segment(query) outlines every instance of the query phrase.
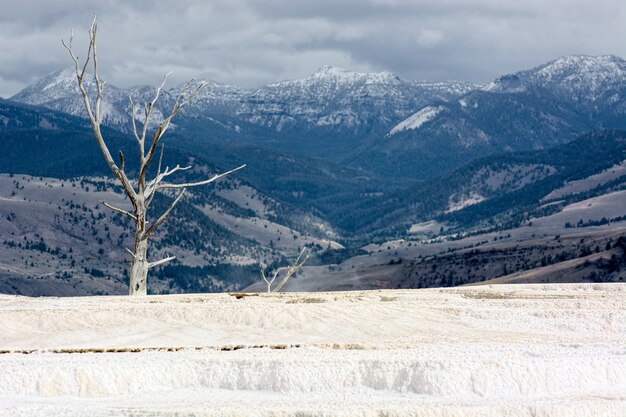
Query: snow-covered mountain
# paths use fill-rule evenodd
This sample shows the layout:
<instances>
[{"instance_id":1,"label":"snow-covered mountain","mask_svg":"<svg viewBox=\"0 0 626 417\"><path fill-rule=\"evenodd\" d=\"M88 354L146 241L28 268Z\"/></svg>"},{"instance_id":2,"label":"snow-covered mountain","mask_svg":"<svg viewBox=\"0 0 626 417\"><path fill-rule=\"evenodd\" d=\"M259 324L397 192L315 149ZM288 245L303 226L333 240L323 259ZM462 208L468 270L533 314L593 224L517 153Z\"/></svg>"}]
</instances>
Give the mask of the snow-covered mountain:
<instances>
[{"instance_id":1,"label":"snow-covered mountain","mask_svg":"<svg viewBox=\"0 0 626 417\"><path fill-rule=\"evenodd\" d=\"M225 141L259 144L324 158L377 172L424 179L449 171L475 158L496 152L541 149L567 142L588 131L610 128L626 128L626 61L616 56L567 56L534 68L502 76L483 86L461 82L406 81L389 72L361 73L334 67L324 67L304 78L279 82L252 89L206 81L207 87L175 120L179 133L207 141ZM72 71L64 70L49 75L15 95L12 100L46 107L76 115L83 116L82 99L76 89ZM124 90L110 86L104 97L105 124L125 131L130 127L128 94L132 92L137 103L146 102L153 95L154 87L135 87ZM163 92L156 111L166 112L182 86L176 86Z\"/></svg>"},{"instance_id":2,"label":"snow-covered mountain","mask_svg":"<svg viewBox=\"0 0 626 417\"><path fill-rule=\"evenodd\" d=\"M407 175L415 172L415 166L419 165L427 176L449 170L448 164L456 165L495 152L541 149L567 142L588 131L611 128L626 129L626 61L616 56L567 56L535 68L499 77L482 88L471 91L454 101L432 103L416 109L409 117L388 129L386 136L365 148L353 158L371 169L382 164L381 159L393 154L400 155L392 166L397 174Z\"/></svg>"},{"instance_id":3,"label":"snow-covered mountain","mask_svg":"<svg viewBox=\"0 0 626 417\"><path fill-rule=\"evenodd\" d=\"M201 80L197 82L206 85L186 110L187 113L199 115L205 115L215 114L220 115L224 114L231 115L235 113L239 107L246 94L246 90L237 86L217 83L211 80ZM187 83L183 83L169 90L170 95L174 97L180 93Z\"/></svg>"},{"instance_id":4,"label":"snow-covered mountain","mask_svg":"<svg viewBox=\"0 0 626 417\"><path fill-rule=\"evenodd\" d=\"M626 61L613 55L595 57L589 56L566 56L529 70L525 70L512 74L504 75L487 84L479 90L468 93L466 97L462 97L457 103L449 103L447 107L461 107L467 112L476 111L480 104L479 97L491 97L480 94L480 91L502 95L513 94L521 96L530 94L547 97L552 100L557 99L569 105L591 112L621 102L621 109L625 109L623 104L626 87ZM409 119L431 108L425 107L391 129L391 134L398 133L406 128Z\"/></svg>"},{"instance_id":5,"label":"snow-covered mountain","mask_svg":"<svg viewBox=\"0 0 626 417\"><path fill-rule=\"evenodd\" d=\"M55 110L78 116L85 117L84 104L76 83L76 76L73 69L63 69L52 73L28 86L11 98L11 100L27 104L43 106ZM113 86L108 86L102 108L103 117L107 125L116 125L122 122L126 116L122 111L120 103L124 98L124 92ZM86 87L92 93L95 89L93 80L85 80Z\"/></svg>"},{"instance_id":6,"label":"snow-covered mountain","mask_svg":"<svg viewBox=\"0 0 626 417\"><path fill-rule=\"evenodd\" d=\"M321 68L312 75L301 79L279 82L262 87L250 93L238 112L239 116L251 122L273 128L280 131L287 127L324 127L331 127L355 130L368 125L387 125L405 117L415 108L435 100L448 100L476 88L475 84L458 82L412 82L403 80L391 72L369 73L354 72L339 68L326 66Z\"/></svg>"},{"instance_id":7,"label":"snow-covered mountain","mask_svg":"<svg viewBox=\"0 0 626 417\"><path fill-rule=\"evenodd\" d=\"M500 77L485 86L484 91L507 93L525 92L531 89L543 88L568 99L580 101L584 100L591 101L596 101L602 97L605 92L623 87L626 76L626 61L616 56L611 55L595 56L574 55L560 58L535 68Z\"/></svg>"},{"instance_id":8,"label":"snow-covered mountain","mask_svg":"<svg viewBox=\"0 0 626 417\"><path fill-rule=\"evenodd\" d=\"M11 100L26 104L42 106L58 111L81 117L86 117L83 99L78 88L74 68L67 68L52 73L30 85L12 97ZM136 86L126 90L121 89L109 84L105 90L101 107L103 121L105 125L123 130L127 129L130 122L130 108L129 95L133 95L133 100L138 103L146 103L154 94L154 87L148 86ZM85 85L91 96L95 97L95 82L90 78L85 78ZM154 110L153 123L162 120L163 115L159 108ZM161 103L170 102L169 92L165 91ZM135 116L138 121L143 119L140 109L137 109Z\"/></svg>"},{"instance_id":9,"label":"snow-covered mountain","mask_svg":"<svg viewBox=\"0 0 626 417\"><path fill-rule=\"evenodd\" d=\"M223 118L236 119L278 132L287 126L302 128L303 123L310 128L325 127L353 129L362 126L374 124L387 126L404 118L415 108L434 100L448 100L476 88L475 84L460 82L413 82L401 80L398 76L388 72L372 73L359 73L333 67L324 67L312 75L301 79L280 82L249 90L235 86L206 81L207 86L194 101L184 111L186 116L198 119L207 118L224 122ZM78 91L73 69L65 69L53 73L32 84L11 98L11 100L33 105L39 105L79 116L84 114L82 99ZM128 95L132 93L136 103L146 102L154 94L154 87L140 86L124 90L109 85L103 100L105 123L113 127L126 129L130 121ZM164 112L183 85L179 85L164 91L157 108ZM93 81L88 81L88 88L93 89Z\"/></svg>"}]
</instances>

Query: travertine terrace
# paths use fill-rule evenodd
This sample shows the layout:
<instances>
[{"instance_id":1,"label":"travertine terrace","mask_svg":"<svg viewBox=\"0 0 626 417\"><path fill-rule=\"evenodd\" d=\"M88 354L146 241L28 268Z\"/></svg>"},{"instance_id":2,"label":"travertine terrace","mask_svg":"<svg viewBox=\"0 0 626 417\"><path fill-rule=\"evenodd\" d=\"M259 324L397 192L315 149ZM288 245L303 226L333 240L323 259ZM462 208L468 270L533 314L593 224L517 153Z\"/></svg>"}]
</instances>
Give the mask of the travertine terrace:
<instances>
[{"instance_id":1,"label":"travertine terrace","mask_svg":"<svg viewBox=\"0 0 626 417\"><path fill-rule=\"evenodd\" d=\"M626 406L626 286L619 284L561 284L557 285L507 285L424 290L317 293L188 295L133 297L37 298L0 296L0 415L7 416L163 416L308 415L514 416L622 416Z\"/></svg>"}]
</instances>

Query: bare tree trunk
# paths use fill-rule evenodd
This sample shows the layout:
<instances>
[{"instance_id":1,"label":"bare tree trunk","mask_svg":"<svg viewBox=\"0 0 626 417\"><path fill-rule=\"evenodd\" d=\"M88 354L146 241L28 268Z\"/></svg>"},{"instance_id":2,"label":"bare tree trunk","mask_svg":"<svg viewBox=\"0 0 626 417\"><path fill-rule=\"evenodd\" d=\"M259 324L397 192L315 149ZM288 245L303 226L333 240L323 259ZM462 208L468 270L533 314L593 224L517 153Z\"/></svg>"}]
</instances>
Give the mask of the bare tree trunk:
<instances>
[{"instance_id":1,"label":"bare tree trunk","mask_svg":"<svg viewBox=\"0 0 626 417\"><path fill-rule=\"evenodd\" d=\"M135 236L133 250L129 268L129 295L147 295L147 277L150 266L147 257L148 240L145 234L146 219L145 204L142 198L140 198L137 205L137 216Z\"/></svg>"},{"instance_id":2,"label":"bare tree trunk","mask_svg":"<svg viewBox=\"0 0 626 417\"><path fill-rule=\"evenodd\" d=\"M144 233L138 230L135 238L134 251L135 256L131 258L129 272L130 276L129 289L129 295L147 295L147 277L149 269L149 263L147 259L147 253L148 243L147 239L141 239L140 234Z\"/></svg>"}]
</instances>

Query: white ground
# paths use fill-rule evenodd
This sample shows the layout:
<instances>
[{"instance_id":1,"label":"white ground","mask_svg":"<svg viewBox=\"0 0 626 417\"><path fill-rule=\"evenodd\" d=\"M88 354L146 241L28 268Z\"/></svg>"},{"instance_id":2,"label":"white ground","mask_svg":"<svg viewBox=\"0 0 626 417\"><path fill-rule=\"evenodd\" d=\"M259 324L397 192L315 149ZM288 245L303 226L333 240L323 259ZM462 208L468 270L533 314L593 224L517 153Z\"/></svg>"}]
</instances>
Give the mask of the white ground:
<instances>
[{"instance_id":1,"label":"white ground","mask_svg":"<svg viewBox=\"0 0 626 417\"><path fill-rule=\"evenodd\" d=\"M0 296L0 416L280 416L284 415L349 416L409 415L414 416L586 416L623 416L626 408L626 284L566 284L562 285L512 285L400 291L376 291L345 293L291 293L238 298L228 295L191 295L142 297L38 298Z\"/></svg>"}]
</instances>

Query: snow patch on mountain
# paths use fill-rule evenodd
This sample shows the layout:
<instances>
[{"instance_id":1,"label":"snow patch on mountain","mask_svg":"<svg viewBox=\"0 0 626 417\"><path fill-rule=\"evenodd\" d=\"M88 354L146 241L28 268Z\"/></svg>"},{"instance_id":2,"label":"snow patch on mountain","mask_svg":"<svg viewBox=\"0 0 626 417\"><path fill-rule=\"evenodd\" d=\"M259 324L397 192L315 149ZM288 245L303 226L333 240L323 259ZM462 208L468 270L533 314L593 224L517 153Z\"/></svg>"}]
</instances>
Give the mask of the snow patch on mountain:
<instances>
[{"instance_id":1,"label":"snow patch on mountain","mask_svg":"<svg viewBox=\"0 0 626 417\"><path fill-rule=\"evenodd\" d=\"M467 196L453 196L450 198L448 208L444 213L449 213L454 212L479 203L485 201L486 199L485 197L476 193L472 193Z\"/></svg>"},{"instance_id":2,"label":"snow patch on mountain","mask_svg":"<svg viewBox=\"0 0 626 417\"><path fill-rule=\"evenodd\" d=\"M391 129L388 135L393 135L400 132L407 130L413 130L419 128L426 123L432 120L440 113L446 108L442 106L432 107L434 106L428 106L415 113Z\"/></svg>"}]
</instances>

